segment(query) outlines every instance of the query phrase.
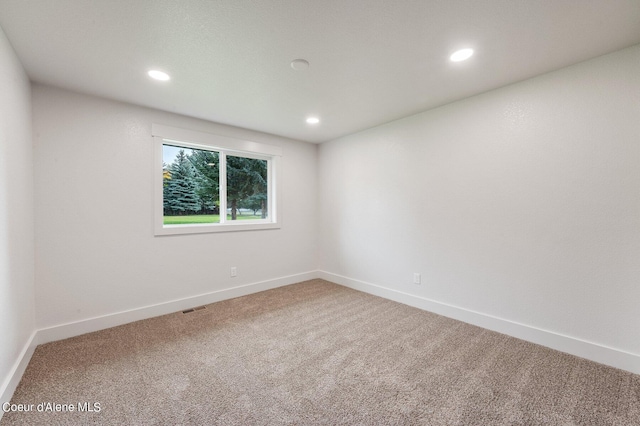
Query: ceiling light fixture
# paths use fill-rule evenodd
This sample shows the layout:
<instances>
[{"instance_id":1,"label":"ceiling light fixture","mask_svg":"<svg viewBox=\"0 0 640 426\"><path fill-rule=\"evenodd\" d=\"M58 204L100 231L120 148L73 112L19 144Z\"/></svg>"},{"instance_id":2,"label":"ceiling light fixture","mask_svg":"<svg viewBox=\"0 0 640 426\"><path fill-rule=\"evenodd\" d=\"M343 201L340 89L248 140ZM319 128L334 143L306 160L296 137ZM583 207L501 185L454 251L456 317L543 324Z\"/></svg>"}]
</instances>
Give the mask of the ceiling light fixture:
<instances>
[{"instance_id":1,"label":"ceiling light fixture","mask_svg":"<svg viewBox=\"0 0 640 426\"><path fill-rule=\"evenodd\" d=\"M156 80L162 81L166 81L170 80L170 76L166 73L162 71L156 70L151 70L149 71L148 72L148 76Z\"/></svg>"},{"instance_id":2,"label":"ceiling light fixture","mask_svg":"<svg viewBox=\"0 0 640 426\"><path fill-rule=\"evenodd\" d=\"M306 120L307 123L310 124L318 124L320 122L319 118L315 117L308 117Z\"/></svg>"},{"instance_id":3,"label":"ceiling light fixture","mask_svg":"<svg viewBox=\"0 0 640 426\"><path fill-rule=\"evenodd\" d=\"M307 60L303 59L296 59L291 62L291 66L294 70L299 71L305 70L309 68L309 63Z\"/></svg>"},{"instance_id":4,"label":"ceiling light fixture","mask_svg":"<svg viewBox=\"0 0 640 426\"><path fill-rule=\"evenodd\" d=\"M453 62L458 62L463 61L470 58L473 54L474 53L473 49L469 48L465 48L459 50L455 52L450 56L450 60Z\"/></svg>"}]
</instances>

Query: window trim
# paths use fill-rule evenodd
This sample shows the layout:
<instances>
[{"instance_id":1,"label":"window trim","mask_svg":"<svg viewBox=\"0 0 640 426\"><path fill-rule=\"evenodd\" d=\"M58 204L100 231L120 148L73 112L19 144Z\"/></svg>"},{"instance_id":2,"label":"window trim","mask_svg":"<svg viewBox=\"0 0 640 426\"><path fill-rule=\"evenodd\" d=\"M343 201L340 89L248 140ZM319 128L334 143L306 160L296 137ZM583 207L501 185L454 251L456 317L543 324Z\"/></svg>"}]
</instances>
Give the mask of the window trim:
<instances>
[{"instance_id":1,"label":"window trim","mask_svg":"<svg viewBox=\"0 0 640 426\"><path fill-rule=\"evenodd\" d=\"M279 182L280 162L282 151L280 147L219 135L167 126L153 123L152 128L152 136L154 140L154 164L153 168L155 192L154 197L154 232L155 236L168 235L261 230L268 229L277 229L281 227L280 196ZM163 148L165 144L184 147L188 149L203 149L220 153L220 168L226 165L226 156L230 155L263 160L267 161L267 178L268 182L267 193L269 218L265 219L234 221L228 221L222 212L226 212L226 166L220 177L220 203L221 223L196 224L164 225L163 192L163 177L162 173L163 155Z\"/></svg>"}]
</instances>

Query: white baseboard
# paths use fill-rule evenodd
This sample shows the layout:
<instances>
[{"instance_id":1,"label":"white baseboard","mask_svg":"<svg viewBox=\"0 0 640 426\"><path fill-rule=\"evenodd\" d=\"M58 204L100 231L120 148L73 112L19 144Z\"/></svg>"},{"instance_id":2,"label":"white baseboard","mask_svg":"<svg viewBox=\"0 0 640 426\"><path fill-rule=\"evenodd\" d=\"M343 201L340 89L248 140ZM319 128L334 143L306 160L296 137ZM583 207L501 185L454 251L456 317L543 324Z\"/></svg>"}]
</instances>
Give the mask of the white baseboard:
<instances>
[{"instance_id":1,"label":"white baseboard","mask_svg":"<svg viewBox=\"0 0 640 426\"><path fill-rule=\"evenodd\" d=\"M74 322L62 324L38 330L37 335L37 345L76 336L140 320L168 314L195 307L242 296L304 281L317 278L317 271L303 273L239 286L190 297L115 313Z\"/></svg>"},{"instance_id":2,"label":"white baseboard","mask_svg":"<svg viewBox=\"0 0 640 426\"><path fill-rule=\"evenodd\" d=\"M324 271L318 271L318 277L341 285L451 318L514 337L570 354L634 373L640 375L640 355L631 353L546 330L481 313L429 299L331 273Z\"/></svg>"},{"instance_id":3,"label":"white baseboard","mask_svg":"<svg viewBox=\"0 0 640 426\"><path fill-rule=\"evenodd\" d=\"M179 311L193 307L212 303L317 278L321 278L341 285L421 309L488 329L630 372L640 375L640 355L634 354L583 340L466 309L335 274L324 271L312 271L244 285L195 296L74 322L54 326L34 331L24 347L9 374L0 388L0 403L10 400L38 344L59 340L136 321ZM0 420L3 413L0 409Z\"/></svg>"},{"instance_id":4,"label":"white baseboard","mask_svg":"<svg viewBox=\"0 0 640 426\"><path fill-rule=\"evenodd\" d=\"M0 405L10 401L31 359L37 345L37 331L34 331L25 344L17 359L4 382L0 388ZM4 413L4 412L1 408L0 411L0 421Z\"/></svg>"}]
</instances>

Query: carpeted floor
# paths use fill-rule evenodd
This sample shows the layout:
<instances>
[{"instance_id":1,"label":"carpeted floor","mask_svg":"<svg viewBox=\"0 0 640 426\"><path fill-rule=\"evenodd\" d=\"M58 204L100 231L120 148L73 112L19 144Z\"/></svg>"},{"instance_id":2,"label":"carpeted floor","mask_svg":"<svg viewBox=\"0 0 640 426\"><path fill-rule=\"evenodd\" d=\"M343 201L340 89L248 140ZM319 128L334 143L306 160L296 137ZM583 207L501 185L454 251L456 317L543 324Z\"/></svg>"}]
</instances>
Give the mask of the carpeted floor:
<instances>
[{"instance_id":1,"label":"carpeted floor","mask_svg":"<svg viewBox=\"0 0 640 426\"><path fill-rule=\"evenodd\" d=\"M4 414L1 425L128 424L132 425L199 424L243 425L310 424L402 425L407 424L451 425L640 425L640 376L632 374L320 280L314 280L210 305L187 315L180 312L48 344L38 347L11 402L34 405L34 412ZM70 404L75 412L37 412L40 403Z\"/></svg>"}]
</instances>

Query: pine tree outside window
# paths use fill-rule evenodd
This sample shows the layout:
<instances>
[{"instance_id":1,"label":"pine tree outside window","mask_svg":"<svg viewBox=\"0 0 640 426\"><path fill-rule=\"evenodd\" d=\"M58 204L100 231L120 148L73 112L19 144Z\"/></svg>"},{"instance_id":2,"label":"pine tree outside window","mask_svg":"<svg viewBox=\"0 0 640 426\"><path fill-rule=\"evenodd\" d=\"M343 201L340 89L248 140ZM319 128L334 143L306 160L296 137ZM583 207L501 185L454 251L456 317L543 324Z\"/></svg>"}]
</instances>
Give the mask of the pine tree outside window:
<instances>
[{"instance_id":1,"label":"pine tree outside window","mask_svg":"<svg viewBox=\"0 0 640 426\"><path fill-rule=\"evenodd\" d=\"M156 147L156 208L155 235L272 229L280 227L277 215L277 202L279 193L276 188L277 176L277 164L282 151L279 147L154 124L153 131Z\"/></svg>"}]
</instances>

